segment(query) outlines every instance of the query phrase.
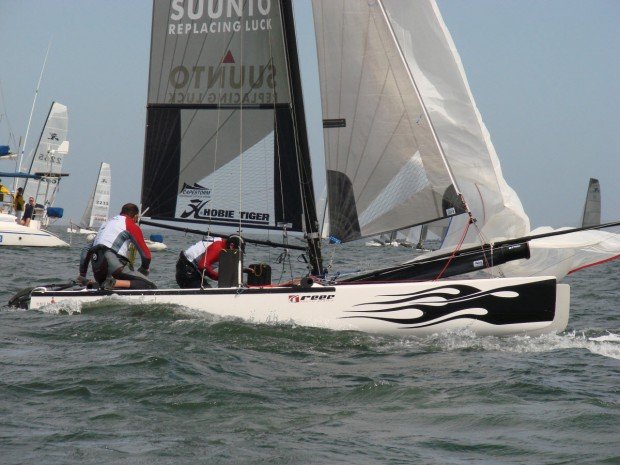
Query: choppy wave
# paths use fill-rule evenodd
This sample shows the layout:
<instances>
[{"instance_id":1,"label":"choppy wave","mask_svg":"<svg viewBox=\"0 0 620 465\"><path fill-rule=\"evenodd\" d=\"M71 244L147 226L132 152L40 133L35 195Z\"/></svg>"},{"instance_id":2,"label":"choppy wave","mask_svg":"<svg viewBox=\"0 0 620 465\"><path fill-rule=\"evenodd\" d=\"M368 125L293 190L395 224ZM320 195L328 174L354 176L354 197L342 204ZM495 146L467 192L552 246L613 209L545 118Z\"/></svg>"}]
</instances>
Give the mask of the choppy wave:
<instances>
[{"instance_id":1,"label":"choppy wave","mask_svg":"<svg viewBox=\"0 0 620 465\"><path fill-rule=\"evenodd\" d=\"M617 309L620 293L616 283L620 264L610 263L603 274L591 269L570 277L572 288L570 331L537 337L480 337L462 330L420 338L325 330L282 323L260 324L221 318L183 307L126 302L114 297L79 306L54 303L37 311L0 308L0 411L3 417L2 463L34 463L43 460L48 464L149 463L338 463L349 464L386 463L462 464L471 463L616 463L620 454L617 444L620 319ZM0 304L5 302L19 289L41 282L62 282L76 275L80 243L66 250L4 250L0 278ZM152 278L162 285L171 285L177 252L191 238L165 237L170 250L154 255ZM363 246L339 265L352 268L398 257L399 249L374 251Z\"/></svg>"}]
</instances>

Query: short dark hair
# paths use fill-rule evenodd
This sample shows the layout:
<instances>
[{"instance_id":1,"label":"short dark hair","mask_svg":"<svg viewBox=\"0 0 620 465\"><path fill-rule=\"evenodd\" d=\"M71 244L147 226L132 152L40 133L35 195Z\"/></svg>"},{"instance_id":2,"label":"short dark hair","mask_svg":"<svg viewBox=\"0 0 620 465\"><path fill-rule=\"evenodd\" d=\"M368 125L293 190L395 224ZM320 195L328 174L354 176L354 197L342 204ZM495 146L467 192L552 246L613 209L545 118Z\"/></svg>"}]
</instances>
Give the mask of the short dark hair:
<instances>
[{"instance_id":1,"label":"short dark hair","mask_svg":"<svg viewBox=\"0 0 620 465\"><path fill-rule=\"evenodd\" d=\"M23 191L23 188L21 187L20 187L16 190L20 193L24 192Z\"/></svg>"},{"instance_id":2,"label":"short dark hair","mask_svg":"<svg viewBox=\"0 0 620 465\"><path fill-rule=\"evenodd\" d=\"M128 215L132 217L135 216L139 214L139 210L138 206L132 203L127 203L122 206L122 208L120 214L123 214Z\"/></svg>"},{"instance_id":3,"label":"short dark hair","mask_svg":"<svg viewBox=\"0 0 620 465\"><path fill-rule=\"evenodd\" d=\"M235 249L243 251L245 250L245 243L243 239L238 235L232 235L227 238L226 243L227 248L231 248L230 247L232 244L234 248Z\"/></svg>"}]
</instances>

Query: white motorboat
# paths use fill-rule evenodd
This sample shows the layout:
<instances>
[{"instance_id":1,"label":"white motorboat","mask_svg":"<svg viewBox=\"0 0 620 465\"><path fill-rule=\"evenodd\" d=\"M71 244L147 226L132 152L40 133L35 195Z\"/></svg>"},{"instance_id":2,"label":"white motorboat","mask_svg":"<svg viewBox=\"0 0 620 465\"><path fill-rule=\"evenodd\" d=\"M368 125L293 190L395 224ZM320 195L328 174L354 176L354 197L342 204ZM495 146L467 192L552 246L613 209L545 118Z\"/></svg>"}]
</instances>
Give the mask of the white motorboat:
<instances>
[{"instance_id":1,"label":"white motorboat","mask_svg":"<svg viewBox=\"0 0 620 465\"><path fill-rule=\"evenodd\" d=\"M52 207L62 178L68 174L61 172L62 162L69 149L69 143L67 139L68 125L68 114L67 107L57 102L53 102L51 106L42 132L35 150L27 173L23 173L18 170L12 173L2 173L3 176L24 179L24 199L32 197L36 200L35 217L30 222L28 226L17 223L16 216L12 214L12 202L7 205L6 211L0 213L0 246L47 247L69 247L67 243L51 232L46 229L50 222L63 216L63 208Z\"/></svg>"},{"instance_id":2,"label":"white motorboat","mask_svg":"<svg viewBox=\"0 0 620 465\"><path fill-rule=\"evenodd\" d=\"M49 231L41 228L41 223L37 220L31 220L29 226L22 225L17 223L15 215L4 213L0 213L0 246L7 246L38 247L69 247L68 243Z\"/></svg>"}]
</instances>

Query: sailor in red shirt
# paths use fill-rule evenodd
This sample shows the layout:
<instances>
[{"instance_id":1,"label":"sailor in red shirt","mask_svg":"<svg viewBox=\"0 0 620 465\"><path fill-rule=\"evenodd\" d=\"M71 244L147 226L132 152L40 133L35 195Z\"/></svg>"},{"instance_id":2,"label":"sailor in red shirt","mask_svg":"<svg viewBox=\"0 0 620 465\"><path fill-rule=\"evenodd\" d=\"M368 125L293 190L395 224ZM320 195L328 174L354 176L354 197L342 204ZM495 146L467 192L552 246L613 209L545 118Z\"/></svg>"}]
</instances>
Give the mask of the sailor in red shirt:
<instances>
[{"instance_id":1,"label":"sailor in red shirt","mask_svg":"<svg viewBox=\"0 0 620 465\"><path fill-rule=\"evenodd\" d=\"M176 266L176 279L180 288L189 288L212 287L209 283L203 279L203 275L213 280L217 281L219 277L217 269L221 251L225 248L230 249L244 249L244 243L242 238L237 235L232 235L225 240L221 238L216 238L208 236L190 247L181 253Z\"/></svg>"},{"instance_id":2,"label":"sailor in red shirt","mask_svg":"<svg viewBox=\"0 0 620 465\"><path fill-rule=\"evenodd\" d=\"M92 242L83 248L80 263L78 282L82 283L86 282L86 275L89 262L92 262L93 273L98 283L104 288L109 289L118 288L147 289L156 288L156 285L146 278L151 260L151 254L145 242L140 227L136 224L139 212L138 207L132 203L126 203L122 208L120 214L110 219L103 224ZM130 244L134 245L141 258L141 267L135 272L129 262L129 249Z\"/></svg>"}]
</instances>

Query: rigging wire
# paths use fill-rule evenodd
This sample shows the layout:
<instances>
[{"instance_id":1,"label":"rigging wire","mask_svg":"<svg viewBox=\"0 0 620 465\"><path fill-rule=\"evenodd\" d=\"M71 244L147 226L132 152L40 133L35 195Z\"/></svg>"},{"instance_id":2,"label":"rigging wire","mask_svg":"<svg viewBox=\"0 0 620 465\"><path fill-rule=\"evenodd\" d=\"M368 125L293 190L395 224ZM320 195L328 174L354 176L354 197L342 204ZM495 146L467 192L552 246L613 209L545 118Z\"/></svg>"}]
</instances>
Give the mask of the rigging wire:
<instances>
[{"instance_id":1,"label":"rigging wire","mask_svg":"<svg viewBox=\"0 0 620 465\"><path fill-rule=\"evenodd\" d=\"M5 117L9 138L9 143L15 147L17 146L17 142L11 126L5 104L5 99L3 89L2 82L0 79L0 102L2 105L2 111L0 114L0 122L3 116Z\"/></svg>"}]
</instances>

